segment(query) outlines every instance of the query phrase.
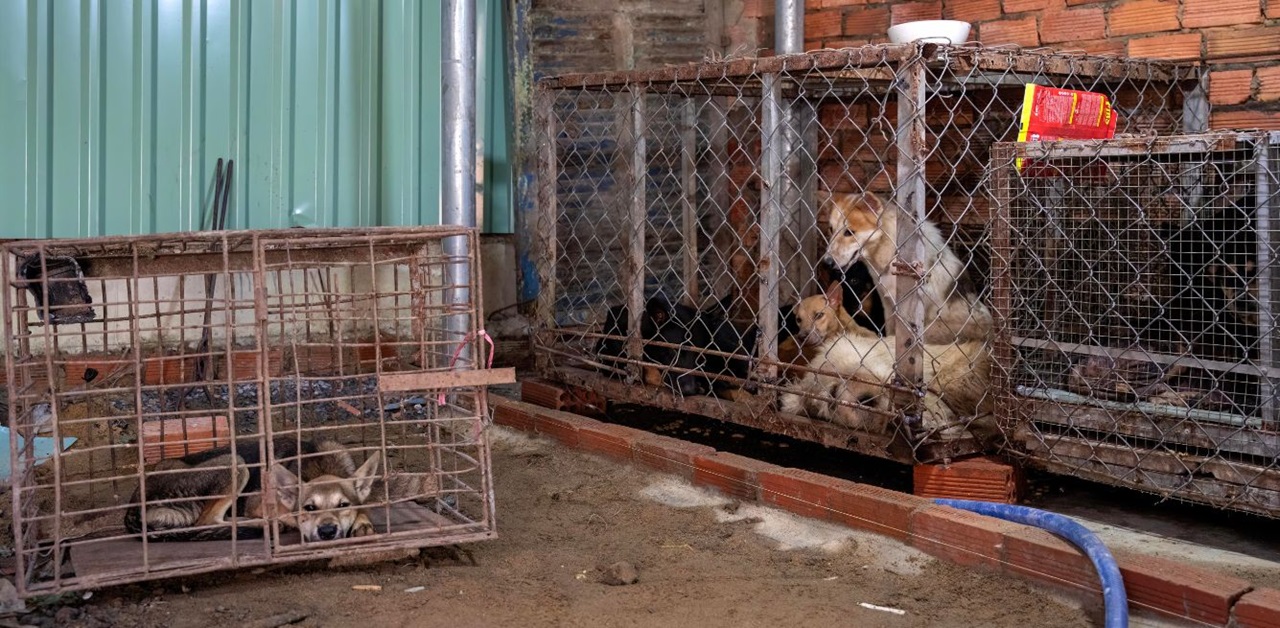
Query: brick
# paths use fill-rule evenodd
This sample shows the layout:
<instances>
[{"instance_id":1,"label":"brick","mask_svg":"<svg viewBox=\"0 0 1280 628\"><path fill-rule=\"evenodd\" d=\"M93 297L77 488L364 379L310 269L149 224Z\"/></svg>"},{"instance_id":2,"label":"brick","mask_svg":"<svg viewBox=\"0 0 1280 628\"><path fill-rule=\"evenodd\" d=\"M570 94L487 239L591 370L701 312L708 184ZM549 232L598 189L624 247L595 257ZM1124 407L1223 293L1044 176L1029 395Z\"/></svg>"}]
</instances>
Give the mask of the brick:
<instances>
[{"instance_id":1,"label":"brick","mask_svg":"<svg viewBox=\"0 0 1280 628\"><path fill-rule=\"evenodd\" d=\"M1077 6L1089 4L1097 4L1102 2L1106 2L1109 0L1066 0L1065 2L1066 6Z\"/></svg>"},{"instance_id":2,"label":"brick","mask_svg":"<svg viewBox=\"0 0 1280 628\"><path fill-rule=\"evenodd\" d=\"M1040 12L1054 6L1065 6L1061 0L1003 0L1003 8L1005 14L1013 14L1027 12Z\"/></svg>"},{"instance_id":3,"label":"brick","mask_svg":"<svg viewBox=\"0 0 1280 628\"><path fill-rule=\"evenodd\" d=\"M1280 50L1280 28L1270 27L1209 31L1207 35L1209 56L1216 59L1231 58L1259 57L1274 58L1275 51Z\"/></svg>"},{"instance_id":4,"label":"brick","mask_svg":"<svg viewBox=\"0 0 1280 628\"><path fill-rule=\"evenodd\" d=\"M1177 562L1150 556L1113 552L1123 576L1127 595L1131 605L1148 608L1175 616L1216 625L1224 625L1229 621L1232 603L1252 587L1247 581L1220 573L1194 567L1184 562Z\"/></svg>"},{"instance_id":5,"label":"brick","mask_svg":"<svg viewBox=\"0 0 1280 628\"><path fill-rule=\"evenodd\" d=\"M806 5L808 10L851 6L856 5L866 4L868 0L813 0ZM774 0L762 0L768 3L770 7L774 6ZM770 10L770 15L773 13Z\"/></svg>"},{"instance_id":6,"label":"brick","mask_svg":"<svg viewBox=\"0 0 1280 628\"><path fill-rule=\"evenodd\" d=\"M694 460L694 483L715 488L727 495L744 500L757 500L759 495L759 487L758 474L763 471L777 470L781 467L749 458L724 452L716 452L711 454L697 456Z\"/></svg>"},{"instance_id":7,"label":"brick","mask_svg":"<svg viewBox=\"0 0 1280 628\"><path fill-rule=\"evenodd\" d=\"M890 11L886 8L859 8L845 12L844 35L865 35L872 36L883 35L890 26Z\"/></svg>"},{"instance_id":8,"label":"brick","mask_svg":"<svg viewBox=\"0 0 1280 628\"><path fill-rule=\"evenodd\" d=\"M536 416L524 409L508 403L494 403L494 423L526 432L535 432Z\"/></svg>"},{"instance_id":9,"label":"brick","mask_svg":"<svg viewBox=\"0 0 1280 628\"><path fill-rule=\"evenodd\" d=\"M828 507L832 478L820 474L798 469L782 469L775 471L761 471L758 475L761 502L772 504L797 515L813 518L830 519Z\"/></svg>"},{"instance_id":10,"label":"brick","mask_svg":"<svg viewBox=\"0 0 1280 628\"><path fill-rule=\"evenodd\" d=\"M1046 12L1043 17L1040 31L1042 43L1054 43L1101 39L1106 35L1106 20L1103 10L1098 8L1092 8L1050 12Z\"/></svg>"},{"instance_id":11,"label":"brick","mask_svg":"<svg viewBox=\"0 0 1280 628\"><path fill-rule=\"evenodd\" d=\"M911 514L918 509L931 507L932 501L911 495L878 487L841 481L834 484L828 496L828 515L834 521L850 527L869 531L906 542L910 537Z\"/></svg>"},{"instance_id":12,"label":"brick","mask_svg":"<svg viewBox=\"0 0 1280 628\"><path fill-rule=\"evenodd\" d=\"M1212 105L1230 105L1244 103L1249 99L1252 91L1253 71L1245 70L1214 71L1209 74L1209 98Z\"/></svg>"},{"instance_id":13,"label":"brick","mask_svg":"<svg viewBox=\"0 0 1280 628\"><path fill-rule=\"evenodd\" d=\"M1280 130L1280 111L1215 111L1211 113L1210 128L1217 130L1235 129L1246 130L1258 129L1263 130Z\"/></svg>"},{"instance_id":14,"label":"brick","mask_svg":"<svg viewBox=\"0 0 1280 628\"><path fill-rule=\"evenodd\" d=\"M872 42L868 39L832 39L823 41L823 46L828 49L835 49L854 48L864 46Z\"/></svg>"},{"instance_id":15,"label":"brick","mask_svg":"<svg viewBox=\"0 0 1280 628\"><path fill-rule=\"evenodd\" d=\"M1201 50L1202 36L1198 33L1165 35L1129 40L1128 45L1129 57L1171 60L1195 60L1201 58Z\"/></svg>"},{"instance_id":16,"label":"brick","mask_svg":"<svg viewBox=\"0 0 1280 628\"><path fill-rule=\"evenodd\" d=\"M521 381L521 401L552 409L558 410L562 408L566 393L565 389L548 381L536 378L532 378Z\"/></svg>"},{"instance_id":17,"label":"brick","mask_svg":"<svg viewBox=\"0 0 1280 628\"><path fill-rule=\"evenodd\" d=\"M914 511L911 516L910 531L912 545L929 554L965 566L984 566L998 570L1002 559L1004 538L1007 533L1016 531L1019 526L1002 520L944 506L930 506Z\"/></svg>"},{"instance_id":18,"label":"brick","mask_svg":"<svg viewBox=\"0 0 1280 628\"><path fill-rule=\"evenodd\" d=\"M984 45L991 46L1014 44L1026 47L1034 47L1039 46L1041 42L1035 16L1017 20L1006 20L984 23L979 26L979 32L980 40Z\"/></svg>"},{"instance_id":19,"label":"brick","mask_svg":"<svg viewBox=\"0 0 1280 628\"><path fill-rule=\"evenodd\" d=\"M1072 42L1069 47L1072 49L1077 49L1093 55L1123 55L1126 49L1126 44L1124 40L1112 38L1107 39L1088 41Z\"/></svg>"},{"instance_id":20,"label":"brick","mask_svg":"<svg viewBox=\"0 0 1280 628\"><path fill-rule=\"evenodd\" d=\"M648 436L647 432L624 426L604 423L595 425L583 426L578 429L579 447L584 451L601 454L614 459L626 462L632 461L634 445Z\"/></svg>"},{"instance_id":21,"label":"brick","mask_svg":"<svg viewBox=\"0 0 1280 628\"><path fill-rule=\"evenodd\" d=\"M709 446L689 442L665 436L651 434L636 443L633 453L634 461L661 472L675 474L693 480L696 457L715 453L715 449Z\"/></svg>"},{"instance_id":22,"label":"brick","mask_svg":"<svg viewBox=\"0 0 1280 628\"><path fill-rule=\"evenodd\" d=\"M897 3L891 6L891 22L895 25L913 21L942 19L942 6L940 0L933 1Z\"/></svg>"},{"instance_id":23,"label":"brick","mask_svg":"<svg viewBox=\"0 0 1280 628\"><path fill-rule=\"evenodd\" d=\"M973 23L999 18L1002 13L1001 0L946 0L943 7L943 18L948 19L965 21Z\"/></svg>"},{"instance_id":24,"label":"brick","mask_svg":"<svg viewBox=\"0 0 1280 628\"><path fill-rule=\"evenodd\" d=\"M1016 504L1021 483L1021 475L1015 467L994 458L979 457L948 464L917 464L913 469L913 493L922 497L963 499Z\"/></svg>"},{"instance_id":25,"label":"brick","mask_svg":"<svg viewBox=\"0 0 1280 628\"><path fill-rule=\"evenodd\" d=\"M566 446L575 448L579 446L579 429L600 423L597 421L565 413L553 411L547 411L538 415L534 426L537 433L553 438Z\"/></svg>"},{"instance_id":26,"label":"brick","mask_svg":"<svg viewBox=\"0 0 1280 628\"><path fill-rule=\"evenodd\" d=\"M1092 591L1101 596L1101 589L1097 573L1091 562L1080 550L1049 532L1028 526L1018 526L1013 530L1006 532L1003 542L1004 569L1010 573L1059 587L1065 584L1072 587Z\"/></svg>"},{"instance_id":27,"label":"brick","mask_svg":"<svg viewBox=\"0 0 1280 628\"><path fill-rule=\"evenodd\" d=\"M1232 626L1239 628L1280 628L1280 591L1273 589L1257 589L1246 594L1237 601L1232 610L1233 618Z\"/></svg>"},{"instance_id":28,"label":"brick","mask_svg":"<svg viewBox=\"0 0 1280 628\"><path fill-rule=\"evenodd\" d=\"M1117 5L1112 8L1108 16L1109 35L1113 37L1178 30L1180 26L1178 15L1178 3L1174 0L1134 0Z\"/></svg>"},{"instance_id":29,"label":"brick","mask_svg":"<svg viewBox=\"0 0 1280 628\"><path fill-rule=\"evenodd\" d=\"M806 40L804 43L804 51L809 52L825 48L823 40Z\"/></svg>"},{"instance_id":30,"label":"brick","mask_svg":"<svg viewBox=\"0 0 1280 628\"><path fill-rule=\"evenodd\" d=\"M1182 21L1186 28L1198 28L1252 24L1258 23L1262 20L1261 0L1185 0Z\"/></svg>"},{"instance_id":31,"label":"brick","mask_svg":"<svg viewBox=\"0 0 1280 628\"><path fill-rule=\"evenodd\" d=\"M1266 5L1264 13L1266 18L1271 19L1275 19L1280 18L1280 0L1264 0L1264 4Z\"/></svg>"},{"instance_id":32,"label":"brick","mask_svg":"<svg viewBox=\"0 0 1280 628\"><path fill-rule=\"evenodd\" d=\"M831 10L827 11L820 11L806 14L804 36L808 39L821 39L829 37L839 37L843 32L843 24L844 14L843 10Z\"/></svg>"},{"instance_id":33,"label":"brick","mask_svg":"<svg viewBox=\"0 0 1280 628\"><path fill-rule=\"evenodd\" d=\"M1258 99L1262 101L1273 101L1280 100L1280 66L1273 66L1271 67L1261 67L1256 70L1259 84Z\"/></svg>"}]
</instances>

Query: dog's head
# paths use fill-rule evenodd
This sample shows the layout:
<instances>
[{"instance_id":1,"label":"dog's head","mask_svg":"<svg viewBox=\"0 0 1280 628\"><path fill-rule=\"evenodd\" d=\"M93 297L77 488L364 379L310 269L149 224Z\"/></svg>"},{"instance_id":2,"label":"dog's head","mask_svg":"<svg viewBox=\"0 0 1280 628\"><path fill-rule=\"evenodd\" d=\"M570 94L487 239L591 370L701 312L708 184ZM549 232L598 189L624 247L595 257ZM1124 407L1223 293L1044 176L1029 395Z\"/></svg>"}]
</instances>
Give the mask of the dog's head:
<instances>
[{"instance_id":1,"label":"dog's head","mask_svg":"<svg viewBox=\"0 0 1280 628\"><path fill-rule=\"evenodd\" d=\"M331 475L323 475L306 482L300 482L298 477L279 463L273 466L271 476L283 522L297 528L305 540L310 542L334 540L349 537L360 513L359 509L369 498L377 473L380 457L375 451L356 471L352 477L342 478Z\"/></svg>"},{"instance_id":2,"label":"dog's head","mask_svg":"<svg viewBox=\"0 0 1280 628\"><path fill-rule=\"evenodd\" d=\"M830 237L824 261L835 266L842 271L846 271L861 258L866 247L874 240L885 235L880 222L886 206L883 200L875 194L869 192L864 194L828 193L821 198L822 212L826 214Z\"/></svg>"},{"instance_id":3,"label":"dog's head","mask_svg":"<svg viewBox=\"0 0 1280 628\"><path fill-rule=\"evenodd\" d=\"M843 292L839 282L832 282L824 293L808 297L802 300L795 306L794 313L798 330L797 339L802 345L816 346L834 337L844 329L841 318L849 316L843 310Z\"/></svg>"}]
</instances>

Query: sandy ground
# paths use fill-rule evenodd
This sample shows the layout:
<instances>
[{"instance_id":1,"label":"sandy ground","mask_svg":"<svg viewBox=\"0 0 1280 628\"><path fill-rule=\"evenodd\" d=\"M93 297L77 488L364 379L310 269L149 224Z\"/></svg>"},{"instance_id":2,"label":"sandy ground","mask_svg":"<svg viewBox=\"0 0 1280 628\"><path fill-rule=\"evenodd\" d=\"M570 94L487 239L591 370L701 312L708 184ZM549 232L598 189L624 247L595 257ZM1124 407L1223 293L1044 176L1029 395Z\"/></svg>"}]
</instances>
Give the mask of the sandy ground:
<instances>
[{"instance_id":1,"label":"sandy ground","mask_svg":"<svg viewBox=\"0 0 1280 628\"><path fill-rule=\"evenodd\" d=\"M20 619L29 625L214 627L247 625L284 614L304 617L296 626L886 626L1092 626L1091 616L1077 604L1028 583L940 563L893 541L750 504L738 504L674 478L566 450L549 442L495 427L494 467L500 539L455 549L435 549L397 563L335 571L314 565L192 578L98 591L90 599L64 606L54 603ZM610 585L602 582L609 565L626 561L639 573L634 585ZM861 603L900 609L904 614L866 608ZM381 591L354 590L357 585L381 585Z\"/></svg>"}]
</instances>

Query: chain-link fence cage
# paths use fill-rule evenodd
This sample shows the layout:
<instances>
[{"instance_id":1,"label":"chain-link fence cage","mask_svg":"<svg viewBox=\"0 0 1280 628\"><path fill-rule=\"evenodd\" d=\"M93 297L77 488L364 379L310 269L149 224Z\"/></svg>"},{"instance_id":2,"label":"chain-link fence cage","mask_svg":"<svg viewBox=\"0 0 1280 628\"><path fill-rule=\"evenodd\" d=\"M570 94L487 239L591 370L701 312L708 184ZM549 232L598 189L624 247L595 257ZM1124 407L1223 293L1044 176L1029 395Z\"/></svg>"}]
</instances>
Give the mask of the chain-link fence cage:
<instances>
[{"instance_id":1,"label":"chain-link fence cage","mask_svg":"<svg viewBox=\"0 0 1280 628\"><path fill-rule=\"evenodd\" d=\"M429 227L404 229L246 231L6 243L0 265L9 286L3 292L10 481L18 589L26 596L247 566L463 542L495 535L489 451L483 427L488 414L486 384L513 379L515 374L477 368L480 291L476 232L470 229Z\"/></svg>"},{"instance_id":2,"label":"chain-link fence cage","mask_svg":"<svg viewBox=\"0 0 1280 628\"><path fill-rule=\"evenodd\" d=\"M548 378L601 391L612 400L686 411L892 459L926 461L980 451L999 433L992 418L987 169L992 144L1016 139L1026 83L1103 92L1115 103L1121 134L1180 132L1196 81L1195 69L1155 62L986 48L925 45L883 45L769 58L736 59L643 71L565 76L541 80L535 105L541 179L539 193L539 368Z\"/></svg>"},{"instance_id":3,"label":"chain-link fence cage","mask_svg":"<svg viewBox=\"0 0 1280 628\"><path fill-rule=\"evenodd\" d=\"M1035 467L1184 500L1280 517L1280 423L1277 408L1276 265L1277 240L1273 218L1280 205L1280 134L1221 133L1126 140L997 145L992 162L993 190L998 209L993 225L994 307L999 313L997 353L1004 384L998 414L1014 451Z\"/></svg>"}]
</instances>

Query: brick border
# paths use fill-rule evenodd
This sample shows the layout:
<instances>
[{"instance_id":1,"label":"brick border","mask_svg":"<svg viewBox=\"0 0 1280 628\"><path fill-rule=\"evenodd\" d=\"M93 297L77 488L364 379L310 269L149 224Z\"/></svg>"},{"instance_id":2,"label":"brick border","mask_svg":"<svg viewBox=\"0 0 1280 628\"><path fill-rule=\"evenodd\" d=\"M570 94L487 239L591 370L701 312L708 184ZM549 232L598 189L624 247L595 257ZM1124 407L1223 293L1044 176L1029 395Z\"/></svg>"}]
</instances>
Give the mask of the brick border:
<instances>
[{"instance_id":1,"label":"brick border","mask_svg":"<svg viewBox=\"0 0 1280 628\"><path fill-rule=\"evenodd\" d=\"M975 566L1086 595L1101 603L1100 586L1091 563L1072 546L1043 530L934 504L930 499L796 469L786 468L697 444L496 396L490 398L496 424L549 437L572 448L674 474L740 499L762 502L799 515L829 521L894 538L941 559L967 566ZM1280 590L1256 587L1244 580L1213 571L1151 556L1113 551L1123 574L1131 608L1220 626L1280 628Z\"/></svg>"}]
</instances>

